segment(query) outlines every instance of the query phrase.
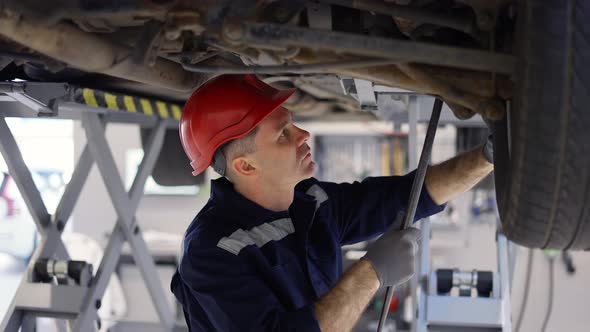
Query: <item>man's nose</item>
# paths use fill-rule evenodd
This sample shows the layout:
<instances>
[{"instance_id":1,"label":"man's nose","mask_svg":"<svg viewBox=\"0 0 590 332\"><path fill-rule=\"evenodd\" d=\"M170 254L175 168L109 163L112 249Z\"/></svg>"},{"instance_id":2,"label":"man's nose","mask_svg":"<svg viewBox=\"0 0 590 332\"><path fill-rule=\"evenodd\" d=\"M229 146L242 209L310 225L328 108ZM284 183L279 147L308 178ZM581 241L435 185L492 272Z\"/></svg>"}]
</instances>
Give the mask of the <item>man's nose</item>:
<instances>
[{"instance_id":1,"label":"man's nose","mask_svg":"<svg viewBox=\"0 0 590 332\"><path fill-rule=\"evenodd\" d=\"M294 127L299 131L298 141L298 145L301 145L308 141L310 134L309 132L298 127Z\"/></svg>"}]
</instances>

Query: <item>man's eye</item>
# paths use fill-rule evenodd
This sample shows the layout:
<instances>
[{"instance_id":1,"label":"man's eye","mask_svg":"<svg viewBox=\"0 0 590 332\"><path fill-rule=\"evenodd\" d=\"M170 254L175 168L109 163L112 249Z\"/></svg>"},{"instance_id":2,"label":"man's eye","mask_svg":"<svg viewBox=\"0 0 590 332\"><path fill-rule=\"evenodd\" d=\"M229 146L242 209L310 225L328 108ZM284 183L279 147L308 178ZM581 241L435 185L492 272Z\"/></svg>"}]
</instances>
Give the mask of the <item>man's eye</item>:
<instances>
[{"instance_id":1,"label":"man's eye","mask_svg":"<svg viewBox=\"0 0 590 332\"><path fill-rule=\"evenodd\" d=\"M288 136L287 135L287 129L284 129L281 133L280 137Z\"/></svg>"}]
</instances>

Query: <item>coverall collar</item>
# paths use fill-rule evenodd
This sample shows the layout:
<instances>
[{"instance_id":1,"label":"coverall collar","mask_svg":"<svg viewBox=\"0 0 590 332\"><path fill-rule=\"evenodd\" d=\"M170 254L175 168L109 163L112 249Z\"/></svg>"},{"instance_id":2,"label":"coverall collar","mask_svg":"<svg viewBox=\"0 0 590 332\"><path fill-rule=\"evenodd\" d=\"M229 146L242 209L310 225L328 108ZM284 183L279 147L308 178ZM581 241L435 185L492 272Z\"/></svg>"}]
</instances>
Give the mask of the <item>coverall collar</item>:
<instances>
[{"instance_id":1,"label":"coverall collar","mask_svg":"<svg viewBox=\"0 0 590 332\"><path fill-rule=\"evenodd\" d=\"M276 212L265 208L243 196L235 190L233 185L225 176L211 181L211 198L221 212L230 216L237 217L231 219L236 219L239 224L247 229L254 227L266 222L282 218L286 218L291 216L289 210L296 208L313 207L315 201L315 197L302 192L305 180L295 186L294 200L288 210Z\"/></svg>"},{"instance_id":2,"label":"coverall collar","mask_svg":"<svg viewBox=\"0 0 590 332\"><path fill-rule=\"evenodd\" d=\"M267 209L243 196L235 190L232 183L224 177L211 180L211 198L221 212L239 218L231 218L236 220L240 225L248 229L269 221L282 218L290 217L289 210L276 212ZM295 195L294 200L289 209L290 210L296 206L296 201L301 200L311 203L315 201L314 197L306 194L297 190L300 187L299 184L295 187Z\"/></svg>"}]
</instances>

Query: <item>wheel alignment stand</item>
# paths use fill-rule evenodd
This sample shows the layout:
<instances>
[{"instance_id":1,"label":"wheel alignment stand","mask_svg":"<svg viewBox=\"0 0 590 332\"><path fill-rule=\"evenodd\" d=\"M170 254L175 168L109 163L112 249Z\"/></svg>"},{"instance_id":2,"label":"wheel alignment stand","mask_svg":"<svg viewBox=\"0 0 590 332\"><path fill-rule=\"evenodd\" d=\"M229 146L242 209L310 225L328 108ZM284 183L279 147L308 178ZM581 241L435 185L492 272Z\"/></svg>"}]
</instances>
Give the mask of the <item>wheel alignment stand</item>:
<instances>
[{"instance_id":1,"label":"wheel alignment stand","mask_svg":"<svg viewBox=\"0 0 590 332\"><path fill-rule=\"evenodd\" d=\"M17 332L21 327L23 332L33 331L36 317L56 317L59 331L95 331L99 323L97 311L111 275L114 271L124 242L129 241L134 259L142 274L164 330L172 330L175 322L174 316L166 301L162 301L165 296L152 258L135 219L135 215L147 178L151 173L163 143L165 131L173 120L161 118L157 120L145 150L145 154L130 191L126 192L105 136L105 112L96 112L97 108L84 105L68 105L70 111L79 111L87 138L87 143L78 161L71 179L67 186L54 215L49 215L15 140L6 122L4 114L0 112L0 150L41 236L41 240L31 259L7 313L0 326L0 331ZM40 282L39 273L35 271L35 263L50 259L68 262L69 256L61 238L61 234L71 214L92 166L95 160L118 217L96 274L87 282L79 284L68 282ZM49 109L25 103L19 98L12 98L41 115Z\"/></svg>"},{"instance_id":2,"label":"wheel alignment stand","mask_svg":"<svg viewBox=\"0 0 590 332\"><path fill-rule=\"evenodd\" d=\"M423 332L434 331L441 332L445 331L486 332L494 331L508 332L512 331L510 294L511 284L510 268L514 266L509 255L509 249L512 245L501 232L496 232L497 272L483 271L463 271L448 269L441 269L434 271L430 271L430 250L421 250L419 276L412 284L413 303L416 303L416 294L419 298L416 318L411 331ZM429 248L431 226L429 220L423 220L421 229L424 235L421 244L421 248ZM451 295L450 290L455 287L460 292L458 296ZM472 296L472 290L476 290L479 296ZM482 288L487 289L482 293L478 292ZM420 289L415 288L420 283Z\"/></svg>"},{"instance_id":3,"label":"wheel alignment stand","mask_svg":"<svg viewBox=\"0 0 590 332\"><path fill-rule=\"evenodd\" d=\"M412 313L416 314L411 331L423 332L434 331L495 331L512 332L510 296L512 273L515 261L509 254L513 246L501 232L498 224L496 236L497 260L498 272L464 271L445 269L430 272L430 247L431 225L428 217L421 222L420 260L416 275L410 280L412 300ZM424 181L425 166L428 162L442 105L440 99L435 99L430 121L410 198L409 206L401 229L410 227L415 212L418 196ZM409 142L410 165L416 165L417 121L416 96L411 96L410 100L409 119L410 131ZM393 289L388 287L385 297L378 328L379 332L384 328ZM482 290L481 296L471 297L472 289ZM459 288L459 296L451 296L450 291L454 287ZM443 282L449 287L442 287Z\"/></svg>"},{"instance_id":4,"label":"wheel alignment stand","mask_svg":"<svg viewBox=\"0 0 590 332\"><path fill-rule=\"evenodd\" d=\"M440 332L453 331L470 332L497 331L512 332L511 313L511 285L516 257L513 253L516 249L513 243L507 240L500 227L498 211L496 210L497 227L496 236L497 271L483 273L491 276L491 290L487 296L470 297L471 290L476 289L482 280L477 280L482 271L468 271L448 270L444 272L452 271L451 286L459 289L459 296L454 296L445 290L439 293L439 285L450 280L443 280L444 273L439 273L444 270L431 271L430 238L432 230L429 218L422 220L421 225L422 236L420 258L416 276L410 282L414 320L411 331L424 332L435 331ZM410 164L415 165L416 153L417 119L415 109L410 109L410 145L414 141L410 148ZM416 107L416 97L411 97L410 102L410 107Z\"/></svg>"}]
</instances>

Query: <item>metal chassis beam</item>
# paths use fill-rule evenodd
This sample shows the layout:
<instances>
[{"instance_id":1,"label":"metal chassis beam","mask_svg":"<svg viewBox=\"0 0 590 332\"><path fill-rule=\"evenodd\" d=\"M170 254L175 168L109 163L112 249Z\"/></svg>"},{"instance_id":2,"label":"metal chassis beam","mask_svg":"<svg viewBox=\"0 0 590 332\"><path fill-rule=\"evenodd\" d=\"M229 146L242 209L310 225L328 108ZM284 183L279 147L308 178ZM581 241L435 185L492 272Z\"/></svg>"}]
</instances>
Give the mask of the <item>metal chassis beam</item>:
<instances>
[{"instance_id":1,"label":"metal chassis beam","mask_svg":"<svg viewBox=\"0 0 590 332\"><path fill-rule=\"evenodd\" d=\"M67 119L74 120L81 120L83 113L91 112L97 114L102 114L105 122L115 122L136 124L145 127L154 127L162 116L155 113L150 114L120 109L109 109L104 107L94 106L78 101L75 97L76 91L85 90L81 87L62 82L0 82L0 112L6 117ZM153 101L165 103L169 118L173 118L169 108L173 102L156 99ZM178 121L169 121L167 124L169 128L177 127ZM130 98L142 98L131 95ZM106 91L96 90L105 94ZM97 97L92 93L93 97Z\"/></svg>"},{"instance_id":2,"label":"metal chassis beam","mask_svg":"<svg viewBox=\"0 0 590 332\"><path fill-rule=\"evenodd\" d=\"M35 112L36 115L41 116L51 116L55 113L52 108L54 105L54 101L67 95L69 90L69 85L66 83L49 83L27 82L0 82L0 91Z\"/></svg>"},{"instance_id":3,"label":"metal chassis beam","mask_svg":"<svg viewBox=\"0 0 590 332\"><path fill-rule=\"evenodd\" d=\"M53 119L82 120L82 113L89 112L102 115L102 119L107 123L124 123L135 124L144 127L154 127L158 121L157 117L137 113L121 112L115 112L102 108L83 105L73 102L60 101L58 107L58 112L49 118ZM41 116L37 113L17 102L10 97L6 96L0 94L0 113L6 118L48 118L47 116ZM179 122L172 120L166 123L168 128L177 128Z\"/></svg>"},{"instance_id":4,"label":"metal chassis beam","mask_svg":"<svg viewBox=\"0 0 590 332\"><path fill-rule=\"evenodd\" d=\"M223 29L224 37L234 43L245 43L262 48L277 47L299 47L326 50L334 52L341 52L369 57L399 60L401 62L410 62L444 66L512 75L516 64L514 56L500 53L432 44L380 37L372 37L356 34L263 23L249 23L227 22Z\"/></svg>"},{"instance_id":5,"label":"metal chassis beam","mask_svg":"<svg viewBox=\"0 0 590 332\"><path fill-rule=\"evenodd\" d=\"M37 112L31 112L29 106L1 100L0 105L10 107L9 111L0 110L0 150L32 216L42 239L25 271L25 276L21 283L5 317L0 324L0 331L34 331L34 316L46 316L59 318L76 319L69 324L76 331L90 331L95 329L94 322L98 318L97 311L98 304L106 289L110 276L114 271L124 241L129 241L134 258L141 271L161 321L161 325L164 330L170 330L174 328L175 318L171 310L161 299L165 296L157 274L154 262L136 223L134 215L143 192L145 182L152 171L162 146L166 128L177 127L177 121L148 116L127 114L113 114L104 109L91 107L74 103L62 103L57 106L58 113L63 110L74 118L82 119L86 130L88 142L79 159L72 177L65 190L54 215L49 215L16 142L5 120L5 116L28 117L39 117L44 115ZM61 238L61 234L71 214L95 159L117 213L118 219L96 274L89 288L77 286L42 284L35 283L33 271L35 261L40 258L70 259ZM125 190L104 134L105 124L109 120L132 123L147 126L156 126L148 140L145 154L129 194ZM72 302L58 310L44 309L34 305L26 294L30 294L36 287L44 287L45 294L58 294L50 300L60 298L58 292L62 291L80 295L80 291L85 291L81 303ZM57 320L58 331L67 331L67 323Z\"/></svg>"}]
</instances>

